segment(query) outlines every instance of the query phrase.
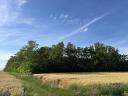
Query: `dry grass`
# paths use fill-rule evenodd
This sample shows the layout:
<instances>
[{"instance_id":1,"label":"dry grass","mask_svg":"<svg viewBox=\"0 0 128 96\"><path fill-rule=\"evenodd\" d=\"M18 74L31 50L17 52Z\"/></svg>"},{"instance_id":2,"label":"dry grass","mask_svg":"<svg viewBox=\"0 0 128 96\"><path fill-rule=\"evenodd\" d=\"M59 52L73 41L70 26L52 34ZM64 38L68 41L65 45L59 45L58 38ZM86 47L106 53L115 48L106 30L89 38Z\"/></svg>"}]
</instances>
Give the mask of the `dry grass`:
<instances>
[{"instance_id":1,"label":"dry grass","mask_svg":"<svg viewBox=\"0 0 128 96\"><path fill-rule=\"evenodd\" d=\"M0 95L1 94L4 96L22 96L23 94L23 88L19 80L17 79L13 76L9 74L4 72L0 72L0 93L1 91Z\"/></svg>"},{"instance_id":2,"label":"dry grass","mask_svg":"<svg viewBox=\"0 0 128 96\"><path fill-rule=\"evenodd\" d=\"M57 85L61 87L66 87L72 85L86 85L101 84L107 84L120 83L124 83L122 84L128 83L128 72L109 72L111 73L107 72L99 72L95 73L61 73L45 74L34 74L34 76L44 81L52 84Z\"/></svg>"}]
</instances>

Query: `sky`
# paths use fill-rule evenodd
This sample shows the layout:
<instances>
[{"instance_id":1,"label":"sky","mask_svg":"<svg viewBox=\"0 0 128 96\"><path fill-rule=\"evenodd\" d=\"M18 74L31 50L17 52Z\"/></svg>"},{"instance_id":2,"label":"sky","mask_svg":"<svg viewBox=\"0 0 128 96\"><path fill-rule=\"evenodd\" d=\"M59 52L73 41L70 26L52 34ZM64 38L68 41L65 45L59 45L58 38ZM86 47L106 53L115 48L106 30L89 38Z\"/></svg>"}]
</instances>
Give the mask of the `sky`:
<instances>
[{"instance_id":1,"label":"sky","mask_svg":"<svg viewBox=\"0 0 128 96\"><path fill-rule=\"evenodd\" d=\"M128 0L0 0L0 70L4 68L8 59L13 55L23 46L30 40L33 40L40 44L40 46L50 46L57 43L62 41L66 44L67 42L71 42L77 46L79 46L83 47L88 46L96 42L100 42L109 45L113 46L119 49L121 54L126 53L124 54L128 53L128 10L127 12L128 6Z\"/></svg>"}]
</instances>

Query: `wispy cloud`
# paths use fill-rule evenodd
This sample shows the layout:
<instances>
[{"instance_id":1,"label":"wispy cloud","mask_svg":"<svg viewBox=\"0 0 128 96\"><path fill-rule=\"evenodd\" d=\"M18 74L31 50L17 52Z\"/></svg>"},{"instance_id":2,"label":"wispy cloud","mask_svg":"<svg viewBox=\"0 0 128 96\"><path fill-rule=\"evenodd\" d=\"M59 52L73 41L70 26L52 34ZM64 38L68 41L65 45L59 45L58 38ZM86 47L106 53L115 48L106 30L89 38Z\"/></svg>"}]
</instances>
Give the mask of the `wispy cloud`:
<instances>
[{"instance_id":1,"label":"wispy cloud","mask_svg":"<svg viewBox=\"0 0 128 96\"><path fill-rule=\"evenodd\" d=\"M76 34L82 32L87 32L88 31L88 27L94 23L95 23L109 14L110 13L106 13L100 16L95 18L86 24L85 24L79 28L72 32L61 37L56 40L55 42L57 42L61 40L63 40Z\"/></svg>"},{"instance_id":2,"label":"wispy cloud","mask_svg":"<svg viewBox=\"0 0 128 96\"><path fill-rule=\"evenodd\" d=\"M21 29L21 25L19 30L16 30L17 26L21 24L26 25L32 25L34 21L34 18L29 17L25 17L25 16L26 15L22 14L23 6L29 1L27 0L0 0L0 29L1 27L0 34L0 41L1 45L0 58L0 70L3 69L7 61L10 57L11 56L15 53L7 52L6 49L4 51L4 46L15 45L16 47L18 41L22 43L22 39L27 38L28 34L26 37L25 35L29 33L23 33ZM12 41L17 41L16 43ZM3 46L3 50L2 48Z\"/></svg>"},{"instance_id":3,"label":"wispy cloud","mask_svg":"<svg viewBox=\"0 0 128 96\"><path fill-rule=\"evenodd\" d=\"M24 38L26 41L26 37L28 41L28 37L29 39L31 34L29 33L30 31L31 30L34 29L37 22L36 23L35 18L31 17L27 17L22 13L23 9L23 6L29 1L27 0L0 0L0 29L1 27L0 34L0 43L4 45L5 45L4 41L5 43L6 41L6 45L10 43L10 44L15 45L19 44L18 43L14 43L14 41L16 42L20 41L24 41ZM30 28L31 26L31 29Z\"/></svg>"},{"instance_id":4,"label":"wispy cloud","mask_svg":"<svg viewBox=\"0 0 128 96\"><path fill-rule=\"evenodd\" d=\"M6 55L5 52L0 52L1 56L0 54L0 60L5 61L3 60L7 60L11 57L9 56L13 56L15 54L13 53L6 52Z\"/></svg>"},{"instance_id":5,"label":"wispy cloud","mask_svg":"<svg viewBox=\"0 0 128 96\"><path fill-rule=\"evenodd\" d=\"M0 26L7 26L12 25L13 22L13 26L15 24L20 24L20 23L24 24L28 24L32 23L33 20L29 18L23 18L21 14L22 8L22 6L26 4L27 2L27 0L0 0Z\"/></svg>"},{"instance_id":6,"label":"wispy cloud","mask_svg":"<svg viewBox=\"0 0 128 96\"><path fill-rule=\"evenodd\" d=\"M108 40L107 42L108 44L113 46L119 49L119 52L122 54L128 54L128 49L127 45L128 41L127 42L128 35L126 33L125 37L123 34L122 38L119 38L119 35L116 39L115 37L113 38L111 39L113 40Z\"/></svg>"},{"instance_id":7,"label":"wispy cloud","mask_svg":"<svg viewBox=\"0 0 128 96\"><path fill-rule=\"evenodd\" d=\"M124 39L122 40L113 41L115 42L111 44L114 44L112 45L116 47L120 47L122 45L127 43L126 37L124 41Z\"/></svg>"},{"instance_id":8,"label":"wispy cloud","mask_svg":"<svg viewBox=\"0 0 128 96\"><path fill-rule=\"evenodd\" d=\"M7 61L10 57L11 55L12 57L14 53L6 52L0 52L0 70L4 70L2 69L4 68L6 63L7 63Z\"/></svg>"},{"instance_id":9,"label":"wispy cloud","mask_svg":"<svg viewBox=\"0 0 128 96\"><path fill-rule=\"evenodd\" d=\"M6 40L7 41L9 42L17 39L18 40L22 38L20 37L24 37L25 33L24 34L20 32L11 32L11 31L7 33L8 32L3 31L5 32L0 32L0 43L6 42L6 44L7 44Z\"/></svg>"},{"instance_id":10,"label":"wispy cloud","mask_svg":"<svg viewBox=\"0 0 128 96\"><path fill-rule=\"evenodd\" d=\"M85 20L82 20L78 18L72 17L70 14L66 13L63 13L59 14L52 14L50 15L50 19L54 22L56 22L62 24L74 24L72 25L77 24L81 24L85 22Z\"/></svg>"},{"instance_id":11,"label":"wispy cloud","mask_svg":"<svg viewBox=\"0 0 128 96\"><path fill-rule=\"evenodd\" d=\"M128 47L120 47L118 48L120 53L123 54L128 54Z\"/></svg>"}]
</instances>

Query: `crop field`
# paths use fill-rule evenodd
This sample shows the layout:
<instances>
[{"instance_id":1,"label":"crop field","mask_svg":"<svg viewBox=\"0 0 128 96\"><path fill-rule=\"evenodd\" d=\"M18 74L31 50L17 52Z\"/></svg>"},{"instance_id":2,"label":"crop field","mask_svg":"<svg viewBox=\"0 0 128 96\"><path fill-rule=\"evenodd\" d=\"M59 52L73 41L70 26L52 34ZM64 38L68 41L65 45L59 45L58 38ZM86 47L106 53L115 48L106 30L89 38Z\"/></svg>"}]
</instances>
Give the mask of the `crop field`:
<instances>
[{"instance_id":1,"label":"crop field","mask_svg":"<svg viewBox=\"0 0 128 96\"><path fill-rule=\"evenodd\" d=\"M47 74L34 74L34 76L40 79L45 82L47 82L51 84L58 85L60 87L67 87L71 85L86 85L101 84L127 84L128 82L128 73L126 72L114 72L116 73L112 72L109 73L105 72L99 72L95 73L53 73L49 74L51 73Z\"/></svg>"},{"instance_id":2,"label":"crop field","mask_svg":"<svg viewBox=\"0 0 128 96\"><path fill-rule=\"evenodd\" d=\"M0 96L22 96L23 92L23 88L21 83L20 80L17 79L13 76L9 74L4 72L0 72Z\"/></svg>"}]
</instances>

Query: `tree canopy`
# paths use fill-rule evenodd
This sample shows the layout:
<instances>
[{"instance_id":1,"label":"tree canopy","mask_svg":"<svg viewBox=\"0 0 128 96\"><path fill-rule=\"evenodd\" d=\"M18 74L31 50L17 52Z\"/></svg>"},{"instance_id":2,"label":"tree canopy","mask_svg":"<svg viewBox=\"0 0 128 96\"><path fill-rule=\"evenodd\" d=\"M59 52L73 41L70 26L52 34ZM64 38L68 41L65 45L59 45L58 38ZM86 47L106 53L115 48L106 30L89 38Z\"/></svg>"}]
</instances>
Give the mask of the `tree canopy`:
<instances>
[{"instance_id":1,"label":"tree canopy","mask_svg":"<svg viewBox=\"0 0 128 96\"><path fill-rule=\"evenodd\" d=\"M73 44L70 42L65 46L63 42L61 42L51 47L44 46L39 48L37 43L34 41L28 41L27 45L26 45L19 50L16 54L9 59L4 70L7 71L11 72L30 73L57 72L86 72L105 71L128 71L128 56L126 55L119 54L119 50L111 46L105 45L102 43L96 43L88 47L77 47Z\"/></svg>"}]
</instances>

